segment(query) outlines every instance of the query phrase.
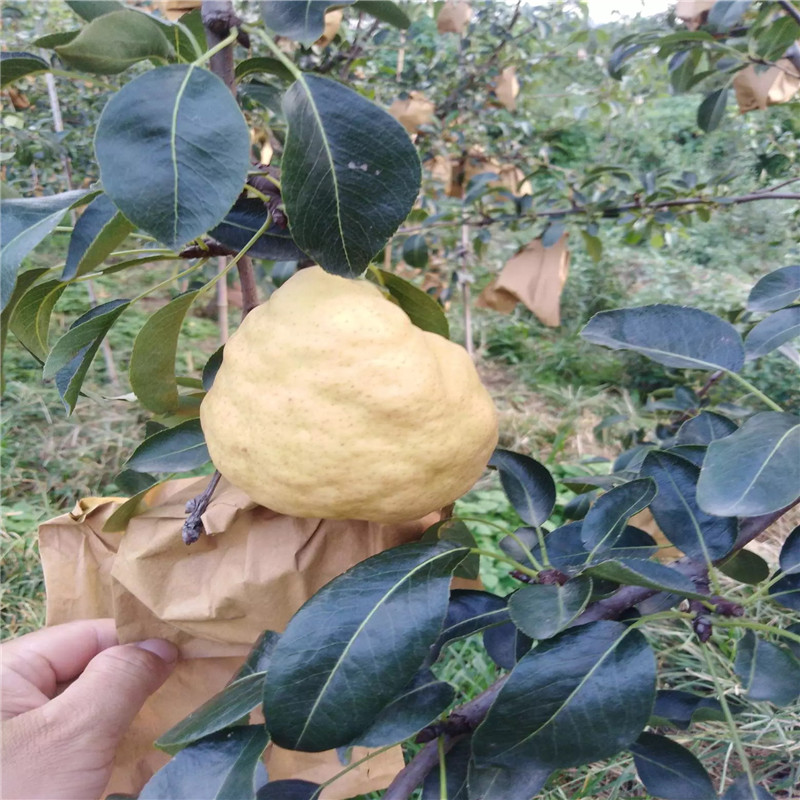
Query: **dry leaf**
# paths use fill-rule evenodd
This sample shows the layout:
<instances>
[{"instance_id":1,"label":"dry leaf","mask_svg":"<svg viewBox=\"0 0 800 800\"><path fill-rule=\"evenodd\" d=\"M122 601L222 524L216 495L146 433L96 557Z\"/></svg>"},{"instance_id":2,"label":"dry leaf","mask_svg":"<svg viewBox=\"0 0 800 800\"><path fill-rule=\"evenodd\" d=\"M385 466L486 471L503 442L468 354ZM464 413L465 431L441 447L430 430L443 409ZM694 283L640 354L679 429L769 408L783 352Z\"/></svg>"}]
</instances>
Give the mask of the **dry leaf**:
<instances>
[{"instance_id":1,"label":"dry leaf","mask_svg":"<svg viewBox=\"0 0 800 800\"><path fill-rule=\"evenodd\" d=\"M691 31L696 30L704 23L709 11L715 4L715 0L679 0L675 9L675 16L685 22L687 28Z\"/></svg>"},{"instance_id":2,"label":"dry leaf","mask_svg":"<svg viewBox=\"0 0 800 800\"><path fill-rule=\"evenodd\" d=\"M340 9L334 9L325 12L325 25L324 32L314 44L323 48L332 42L339 30L343 19L343 11Z\"/></svg>"},{"instance_id":3,"label":"dry leaf","mask_svg":"<svg viewBox=\"0 0 800 800\"><path fill-rule=\"evenodd\" d=\"M775 65L759 72L755 69L755 65L750 65L736 74L733 84L741 114L754 110L764 110L771 105L789 102L800 89L800 71L789 58L778 60Z\"/></svg>"},{"instance_id":4,"label":"dry leaf","mask_svg":"<svg viewBox=\"0 0 800 800\"><path fill-rule=\"evenodd\" d=\"M569 251L567 247L567 235L565 234L551 247L545 249L540 239L533 240L507 262L493 286L490 294L502 290L516 298L530 309L543 324L553 327L560 326L560 297L567 277L569 264ZM507 299L501 295L500 300Z\"/></svg>"},{"instance_id":5,"label":"dry leaf","mask_svg":"<svg viewBox=\"0 0 800 800\"><path fill-rule=\"evenodd\" d=\"M434 116L435 104L426 98L423 93L416 91L410 91L406 99L398 99L394 101L388 110L390 114L402 124L408 132L412 134L417 133L421 126L432 122Z\"/></svg>"},{"instance_id":6,"label":"dry leaf","mask_svg":"<svg viewBox=\"0 0 800 800\"><path fill-rule=\"evenodd\" d=\"M516 110L516 99L519 93L519 82L517 78L514 66L508 66L503 69L494 86L494 91L498 100L507 110L512 111Z\"/></svg>"},{"instance_id":7,"label":"dry leaf","mask_svg":"<svg viewBox=\"0 0 800 800\"><path fill-rule=\"evenodd\" d=\"M29 109L31 104L25 94L13 87L9 87L2 92L10 101L14 109L18 111Z\"/></svg>"},{"instance_id":8,"label":"dry leaf","mask_svg":"<svg viewBox=\"0 0 800 800\"><path fill-rule=\"evenodd\" d=\"M448 33L450 32L462 35L468 26L472 16L472 9L471 5L463 0L447 0L447 1L437 17L437 29L439 33Z\"/></svg>"},{"instance_id":9,"label":"dry leaf","mask_svg":"<svg viewBox=\"0 0 800 800\"><path fill-rule=\"evenodd\" d=\"M169 20L173 21L178 19L184 14L201 7L202 0L154 0L153 5L154 9L158 10Z\"/></svg>"}]
</instances>

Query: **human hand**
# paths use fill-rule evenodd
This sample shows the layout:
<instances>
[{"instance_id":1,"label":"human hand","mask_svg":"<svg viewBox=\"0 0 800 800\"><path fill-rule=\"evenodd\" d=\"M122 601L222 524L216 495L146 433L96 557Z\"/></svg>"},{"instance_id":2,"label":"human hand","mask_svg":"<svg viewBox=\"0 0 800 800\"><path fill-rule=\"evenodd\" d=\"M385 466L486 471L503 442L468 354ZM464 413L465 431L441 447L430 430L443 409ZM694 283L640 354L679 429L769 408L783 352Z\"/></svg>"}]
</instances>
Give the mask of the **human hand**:
<instances>
[{"instance_id":1,"label":"human hand","mask_svg":"<svg viewBox=\"0 0 800 800\"><path fill-rule=\"evenodd\" d=\"M119 646L113 619L98 619L74 622L47 628L4 643L0 648L1 663L0 716L3 720L2 763L2 800L92 800L99 798L110 777L115 749L144 702L169 677L177 659L177 649L170 643L159 639Z\"/></svg>"}]
</instances>

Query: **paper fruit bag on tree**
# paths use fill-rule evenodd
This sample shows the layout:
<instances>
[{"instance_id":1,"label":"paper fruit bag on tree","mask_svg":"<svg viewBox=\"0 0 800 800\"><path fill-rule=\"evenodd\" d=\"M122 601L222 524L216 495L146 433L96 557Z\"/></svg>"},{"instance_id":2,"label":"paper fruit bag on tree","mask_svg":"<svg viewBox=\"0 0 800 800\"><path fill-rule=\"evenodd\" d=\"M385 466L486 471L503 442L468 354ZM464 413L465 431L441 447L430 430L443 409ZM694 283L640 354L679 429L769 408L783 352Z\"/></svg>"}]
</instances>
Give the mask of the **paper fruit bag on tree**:
<instances>
[{"instance_id":1,"label":"paper fruit bag on tree","mask_svg":"<svg viewBox=\"0 0 800 800\"><path fill-rule=\"evenodd\" d=\"M789 102L800 89L800 69L790 58L783 58L776 62L774 66L759 70L752 64L736 74L733 84L741 114L754 110L764 110L769 106Z\"/></svg>"},{"instance_id":2,"label":"paper fruit bag on tree","mask_svg":"<svg viewBox=\"0 0 800 800\"><path fill-rule=\"evenodd\" d=\"M153 773L169 761L169 756L154 747L152 742L223 688L241 665L257 638L266 630L280 632L303 603L321 587L353 565L384 550L419 539L426 528L441 518L438 512L412 522L392 524L339 520L302 519L281 515L255 504L245 493L222 481L202 518L207 534L188 548L180 537L187 503L207 486L208 477L168 481L150 491L143 501L144 510L132 519L124 532L105 533L102 528L122 499L89 498L80 502L73 511L42 524L38 535L47 591L47 624L52 625L78 619L114 617L122 643L157 637L174 642L182 657L168 681L148 700L118 748L107 792L138 793ZM307 753L282 750L270 745L263 756L271 781L292 778L323 782L344 769L335 752ZM335 800L384 788L404 765L399 746L346 773L323 791L321 798ZM356 747L353 762L368 752Z\"/></svg>"}]
</instances>

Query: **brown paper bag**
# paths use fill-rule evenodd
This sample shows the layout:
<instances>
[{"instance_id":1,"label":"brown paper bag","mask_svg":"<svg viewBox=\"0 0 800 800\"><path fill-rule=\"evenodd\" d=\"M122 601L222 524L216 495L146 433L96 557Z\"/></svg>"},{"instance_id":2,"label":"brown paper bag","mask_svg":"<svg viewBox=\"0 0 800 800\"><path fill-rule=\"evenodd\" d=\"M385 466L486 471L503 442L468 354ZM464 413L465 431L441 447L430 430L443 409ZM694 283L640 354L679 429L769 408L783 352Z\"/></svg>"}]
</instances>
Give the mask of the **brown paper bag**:
<instances>
[{"instance_id":1,"label":"brown paper bag","mask_svg":"<svg viewBox=\"0 0 800 800\"><path fill-rule=\"evenodd\" d=\"M332 42L339 30L343 19L343 11L340 9L334 9L326 12L324 19L325 23L324 32L314 44L323 48Z\"/></svg>"},{"instance_id":2,"label":"brown paper bag","mask_svg":"<svg viewBox=\"0 0 800 800\"><path fill-rule=\"evenodd\" d=\"M468 26L472 16L472 9L471 5L463 0L448 0L446 1L437 18L437 29L439 33L446 33L450 32L462 35Z\"/></svg>"},{"instance_id":3,"label":"brown paper bag","mask_svg":"<svg viewBox=\"0 0 800 800\"><path fill-rule=\"evenodd\" d=\"M514 66L508 66L503 69L494 86L494 91L498 101L508 110L512 111L516 110L516 99L519 93L520 86L516 74Z\"/></svg>"},{"instance_id":4,"label":"brown paper bag","mask_svg":"<svg viewBox=\"0 0 800 800\"><path fill-rule=\"evenodd\" d=\"M736 74L733 83L737 101L741 114L754 110L764 110L771 105L789 102L800 89L800 69L788 58L778 60L775 65L759 72L755 69L755 65L750 65Z\"/></svg>"},{"instance_id":5,"label":"brown paper bag","mask_svg":"<svg viewBox=\"0 0 800 800\"><path fill-rule=\"evenodd\" d=\"M453 174L453 169L451 159L445 156L437 155L423 163L424 168L430 172L432 178L444 185L445 194L449 194L452 188Z\"/></svg>"},{"instance_id":6,"label":"brown paper bag","mask_svg":"<svg viewBox=\"0 0 800 800\"><path fill-rule=\"evenodd\" d=\"M153 7L158 10L169 20L174 21L180 18L184 14L201 7L202 0L154 0Z\"/></svg>"},{"instance_id":7,"label":"brown paper bag","mask_svg":"<svg viewBox=\"0 0 800 800\"><path fill-rule=\"evenodd\" d=\"M331 579L362 560L391 547L415 540L440 516L437 512L417 521L397 525L285 517L253 503L245 494L222 481L203 519L208 534L188 548L180 541L186 502L207 486L208 478L167 481L147 494L144 512L132 519L124 533L103 533L103 524L122 499L90 498L79 503L74 511L40 525L39 539L47 592L47 625L78 619L114 616L122 643L154 637L167 638L179 647L182 659L167 682L148 700L117 750L112 777L105 792L135 793L169 757L153 747L153 741L223 687L243 661L252 644L264 629L281 631L303 602ZM322 800L336 800L386 787L404 764L400 747L387 751L345 774L322 792ZM317 781L327 780L343 770L335 752L306 754L268 747L264 760L272 780L294 777ZM355 761L369 752L361 748L352 755Z\"/></svg>"},{"instance_id":8,"label":"brown paper bag","mask_svg":"<svg viewBox=\"0 0 800 800\"><path fill-rule=\"evenodd\" d=\"M675 9L675 16L679 19L683 20L690 31L697 30L704 22L707 17L709 10L715 5L715 0L679 0Z\"/></svg>"},{"instance_id":9,"label":"brown paper bag","mask_svg":"<svg viewBox=\"0 0 800 800\"><path fill-rule=\"evenodd\" d=\"M507 313L511 312L510 301L511 296L524 304L546 325L556 327L560 325L560 296L567 278L569 263L569 251L567 247L567 235L565 234L552 246L546 249L539 239L532 241L508 261L497 279L484 289L479 298L478 305Z\"/></svg>"},{"instance_id":10,"label":"brown paper bag","mask_svg":"<svg viewBox=\"0 0 800 800\"><path fill-rule=\"evenodd\" d=\"M413 134L417 132L421 126L430 123L434 116L435 104L426 98L423 93L416 91L410 91L406 99L396 99L388 109L389 113L402 124L409 133Z\"/></svg>"}]
</instances>

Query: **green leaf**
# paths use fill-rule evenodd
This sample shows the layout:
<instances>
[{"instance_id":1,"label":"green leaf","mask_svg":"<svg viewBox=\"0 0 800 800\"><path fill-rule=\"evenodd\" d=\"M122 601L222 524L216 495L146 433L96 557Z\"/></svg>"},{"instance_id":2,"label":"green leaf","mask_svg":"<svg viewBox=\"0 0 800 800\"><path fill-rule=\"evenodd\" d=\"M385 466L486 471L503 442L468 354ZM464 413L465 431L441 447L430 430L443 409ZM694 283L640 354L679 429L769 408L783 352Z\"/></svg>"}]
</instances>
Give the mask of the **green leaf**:
<instances>
[{"instance_id":1,"label":"green leaf","mask_svg":"<svg viewBox=\"0 0 800 800\"><path fill-rule=\"evenodd\" d=\"M191 798L195 800L241 800L254 797L256 791L258 768L262 770L261 757L268 742L268 735L263 725L242 725L213 734L183 749L169 762L151 777L138 796L138 800L162 800L166 798Z\"/></svg>"},{"instance_id":2,"label":"green leaf","mask_svg":"<svg viewBox=\"0 0 800 800\"><path fill-rule=\"evenodd\" d=\"M224 345L222 345L210 356L203 369L202 376L202 388L207 392L210 390L220 366L221 366L223 357Z\"/></svg>"},{"instance_id":3,"label":"green leaf","mask_svg":"<svg viewBox=\"0 0 800 800\"><path fill-rule=\"evenodd\" d=\"M402 255L404 261L410 266L416 268L423 269L427 266L428 260L428 249L425 237L420 234L415 234L406 238L403 244Z\"/></svg>"},{"instance_id":4,"label":"green leaf","mask_svg":"<svg viewBox=\"0 0 800 800\"><path fill-rule=\"evenodd\" d=\"M389 744L399 743L413 736L423 728L434 721L450 706L455 697L455 691L451 685L443 681L439 681L430 670L422 669L411 681L390 703L381 710L369 728L352 742L352 746L378 747Z\"/></svg>"},{"instance_id":5,"label":"green leaf","mask_svg":"<svg viewBox=\"0 0 800 800\"><path fill-rule=\"evenodd\" d=\"M248 658L247 671L240 669L234 679L223 689L157 739L154 745L168 753L173 754L204 737L234 725L247 714L258 706L263 694L263 686L270 660L279 636L272 632L265 632Z\"/></svg>"},{"instance_id":6,"label":"green leaf","mask_svg":"<svg viewBox=\"0 0 800 800\"><path fill-rule=\"evenodd\" d=\"M781 605L796 611L800 611L800 576L795 574L781 576L775 583L770 586L769 591L770 598L776 601Z\"/></svg>"},{"instance_id":7,"label":"green leaf","mask_svg":"<svg viewBox=\"0 0 800 800\"><path fill-rule=\"evenodd\" d=\"M74 30L54 32L37 38L31 44L34 46L48 49L52 49L57 46L65 44L72 40L80 33L80 29L74 29Z\"/></svg>"},{"instance_id":8,"label":"green leaf","mask_svg":"<svg viewBox=\"0 0 800 800\"><path fill-rule=\"evenodd\" d=\"M256 74L266 73L275 75L285 81L292 81L294 77L290 70L279 59L268 57L254 57L242 61L235 66L235 77L238 82L249 75Z\"/></svg>"},{"instance_id":9,"label":"green leaf","mask_svg":"<svg viewBox=\"0 0 800 800\"><path fill-rule=\"evenodd\" d=\"M130 361L129 374L131 387L143 406L156 413L166 413L177 409L179 404L178 386L175 377L175 361L180 330L186 313L200 291L196 290L182 294L154 313L148 320L135 339Z\"/></svg>"},{"instance_id":10,"label":"green leaf","mask_svg":"<svg viewBox=\"0 0 800 800\"><path fill-rule=\"evenodd\" d=\"M775 270L764 276L755 284L748 297L747 304L747 309L751 311L762 312L778 310L800 299L800 264L785 267Z\"/></svg>"},{"instance_id":11,"label":"green leaf","mask_svg":"<svg viewBox=\"0 0 800 800\"><path fill-rule=\"evenodd\" d=\"M541 238L542 247L548 248L556 244L561 238L564 232L565 228L563 221L557 220L550 223L545 230Z\"/></svg>"},{"instance_id":12,"label":"green leaf","mask_svg":"<svg viewBox=\"0 0 800 800\"><path fill-rule=\"evenodd\" d=\"M581 230L581 234L588 254L593 261L597 263L601 260L603 251L602 240L598 237L591 234L584 230Z\"/></svg>"},{"instance_id":13,"label":"green leaf","mask_svg":"<svg viewBox=\"0 0 800 800\"><path fill-rule=\"evenodd\" d=\"M77 220L70 239L66 262L61 278L63 282L91 271L105 260L110 254L135 228L118 210L105 194L101 194L92 201Z\"/></svg>"},{"instance_id":14,"label":"green leaf","mask_svg":"<svg viewBox=\"0 0 800 800\"><path fill-rule=\"evenodd\" d=\"M244 198L240 197L218 225L209 231L209 235L222 244L236 251L242 250L267 221L268 211L263 201L257 198ZM276 261L303 259L306 255L295 245L289 230L274 223L256 240L248 252L250 256Z\"/></svg>"},{"instance_id":15,"label":"green leaf","mask_svg":"<svg viewBox=\"0 0 800 800\"><path fill-rule=\"evenodd\" d=\"M18 304L30 288L44 275L49 271L47 268L33 268L20 273L17 282L5 308L0 315L0 390L2 387L2 375L1 373L3 361L2 356L4 351L10 320Z\"/></svg>"},{"instance_id":16,"label":"green leaf","mask_svg":"<svg viewBox=\"0 0 800 800\"><path fill-rule=\"evenodd\" d=\"M423 330L438 334L449 339L449 324L442 308L435 299L404 279L384 270L378 270L384 286L391 296L409 317L412 323Z\"/></svg>"},{"instance_id":17,"label":"green leaf","mask_svg":"<svg viewBox=\"0 0 800 800\"><path fill-rule=\"evenodd\" d=\"M755 325L746 336L745 345L746 359L751 360L767 354L800 335L800 306L793 306L776 311Z\"/></svg>"},{"instance_id":18,"label":"green leaf","mask_svg":"<svg viewBox=\"0 0 800 800\"><path fill-rule=\"evenodd\" d=\"M698 126L705 132L710 132L716 129L719 125L722 119L727 103L729 91L726 87L709 93L703 100L698 108L697 117Z\"/></svg>"},{"instance_id":19,"label":"green leaf","mask_svg":"<svg viewBox=\"0 0 800 800\"><path fill-rule=\"evenodd\" d=\"M2 202L2 226L0 226L0 310L5 308L14 289L18 270L23 260L56 226L70 208L80 204L89 193L85 190L76 190L45 197L7 199Z\"/></svg>"},{"instance_id":20,"label":"green leaf","mask_svg":"<svg viewBox=\"0 0 800 800\"><path fill-rule=\"evenodd\" d=\"M259 789L256 795L256 800L317 800L323 787L319 784L300 779L282 779L275 781L270 781Z\"/></svg>"},{"instance_id":21,"label":"green leaf","mask_svg":"<svg viewBox=\"0 0 800 800\"><path fill-rule=\"evenodd\" d=\"M117 0L66 0L66 4L79 16L86 21L90 21L103 15L125 9L125 5Z\"/></svg>"},{"instance_id":22,"label":"green leaf","mask_svg":"<svg viewBox=\"0 0 800 800\"><path fill-rule=\"evenodd\" d=\"M9 328L20 342L37 360L44 362L49 349L48 340L49 327L52 311L67 285L58 280L50 280L35 285L19 300L9 320Z\"/></svg>"},{"instance_id":23,"label":"green leaf","mask_svg":"<svg viewBox=\"0 0 800 800\"><path fill-rule=\"evenodd\" d=\"M660 304L640 307L600 312L593 317L581 331L581 336L588 341L614 349L632 350L668 367L739 372L744 363L744 348L739 334L731 324L710 313L694 308Z\"/></svg>"},{"instance_id":24,"label":"green leaf","mask_svg":"<svg viewBox=\"0 0 800 800\"><path fill-rule=\"evenodd\" d=\"M177 20L173 21L161 18L152 17L159 25L164 35L171 43L180 61L191 63L204 54L208 48L205 29L203 25L200 7L184 14Z\"/></svg>"},{"instance_id":25,"label":"green leaf","mask_svg":"<svg viewBox=\"0 0 800 800\"><path fill-rule=\"evenodd\" d=\"M423 534L420 541L426 542L449 541L470 548L478 547L477 541L464 522L457 519L445 519L430 526ZM479 578L480 566L480 556L476 554L469 554L454 571L454 577L461 577L473 580Z\"/></svg>"},{"instance_id":26,"label":"green leaf","mask_svg":"<svg viewBox=\"0 0 800 800\"><path fill-rule=\"evenodd\" d=\"M692 723L712 720L723 721L725 717L721 704L717 699L679 690L658 690L651 717L650 726L657 726L669 725L685 731ZM734 714L740 709L729 698L728 704Z\"/></svg>"},{"instance_id":27,"label":"green leaf","mask_svg":"<svg viewBox=\"0 0 800 800\"><path fill-rule=\"evenodd\" d=\"M755 553L746 549L741 549L728 559L719 565L718 569L724 574L741 583L752 585L757 585L769 577L770 567L763 558Z\"/></svg>"},{"instance_id":28,"label":"green leaf","mask_svg":"<svg viewBox=\"0 0 800 800\"><path fill-rule=\"evenodd\" d=\"M126 463L126 467L135 471L153 473L168 472L172 473L189 471L205 465L210 459L199 419L190 419L175 426L158 432L144 440L136 449Z\"/></svg>"},{"instance_id":29,"label":"green leaf","mask_svg":"<svg viewBox=\"0 0 800 800\"><path fill-rule=\"evenodd\" d=\"M95 307L77 319L70 328L56 343L48 356L44 366L44 377L54 376L57 388L68 413L71 414L77 402L81 387L90 366L105 336L117 319L129 305L129 300L115 300Z\"/></svg>"},{"instance_id":30,"label":"green leaf","mask_svg":"<svg viewBox=\"0 0 800 800\"><path fill-rule=\"evenodd\" d=\"M648 45L645 43L635 43L628 45L615 47L609 59L607 68L609 76L616 80L621 80L623 76L625 63L634 55L644 49Z\"/></svg>"},{"instance_id":31,"label":"green leaf","mask_svg":"<svg viewBox=\"0 0 800 800\"><path fill-rule=\"evenodd\" d=\"M361 562L323 587L293 616L275 651L264 692L264 711L270 733L278 746L317 752L348 744L370 726L379 712L400 693L416 673L437 636L446 613L451 573L469 551L444 542L436 545L410 544L388 550Z\"/></svg>"},{"instance_id":32,"label":"green leaf","mask_svg":"<svg viewBox=\"0 0 800 800\"><path fill-rule=\"evenodd\" d=\"M786 574L796 574L800 573L800 524L789 533L782 546L779 558L779 563L781 571Z\"/></svg>"},{"instance_id":33,"label":"green leaf","mask_svg":"<svg viewBox=\"0 0 800 800\"><path fill-rule=\"evenodd\" d=\"M705 595L696 591L693 581L668 566L655 562L642 559L629 559L619 558L594 564L586 569L584 574L626 585L641 586L700 600L706 599Z\"/></svg>"},{"instance_id":34,"label":"green leaf","mask_svg":"<svg viewBox=\"0 0 800 800\"><path fill-rule=\"evenodd\" d=\"M751 788L750 779L745 773L736 779L728 788L720 800L773 800L773 796L761 786L756 784L754 788Z\"/></svg>"},{"instance_id":35,"label":"green leaf","mask_svg":"<svg viewBox=\"0 0 800 800\"><path fill-rule=\"evenodd\" d=\"M341 6L347 6L352 4L353 0L263 0L260 4L262 17L266 26L277 34L308 45L318 40L324 31L326 9L332 5Z\"/></svg>"},{"instance_id":36,"label":"green leaf","mask_svg":"<svg viewBox=\"0 0 800 800\"><path fill-rule=\"evenodd\" d=\"M468 777L469 796L480 798L480 800L530 800L538 795L552 772L549 768L535 768L526 764L497 766L493 765L485 766L478 765L474 760L469 763Z\"/></svg>"},{"instance_id":37,"label":"green leaf","mask_svg":"<svg viewBox=\"0 0 800 800\"><path fill-rule=\"evenodd\" d=\"M648 793L665 800L717 800L717 795L710 777L698 759L687 749L664 736L651 733L642 733L635 743L630 747L638 775Z\"/></svg>"},{"instance_id":38,"label":"green leaf","mask_svg":"<svg viewBox=\"0 0 800 800\"><path fill-rule=\"evenodd\" d=\"M694 48L689 50L678 53L670 63L670 82L673 88L677 92L681 92L686 91L690 87L703 52L700 48Z\"/></svg>"},{"instance_id":39,"label":"green leaf","mask_svg":"<svg viewBox=\"0 0 800 800\"><path fill-rule=\"evenodd\" d=\"M717 0L709 11L706 25L716 32L726 32L737 25L746 11L751 7L751 0Z\"/></svg>"},{"instance_id":40,"label":"green leaf","mask_svg":"<svg viewBox=\"0 0 800 800\"><path fill-rule=\"evenodd\" d=\"M584 577L577 577L562 585L536 584L522 587L512 595L509 601L509 611L512 619L517 627L533 639L545 640L550 638L565 628L583 611L592 593L592 581Z\"/></svg>"},{"instance_id":41,"label":"green leaf","mask_svg":"<svg viewBox=\"0 0 800 800\"><path fill-rule=\"evenodd\" d=\"M220 222L236 200L244 185L250 158L249 130L232 94L220 79L205 69L174 65L148 71L127 84L110 99L100 118L95 139L95 148L104 189L114 203L132 223L174 249L203 234Z\"/></svg>"},{"instance_id":42,"label":"green leaf","mask_svg":"<svg viewBox=\"0 0 800 800\"><path fill-rule=\"evenodd\" d=\"M670 542L689 557L703 561L714 561L722 558L731 551L738 533L738 526L735 509L727 506L718 510L718 516L713 516L698 504L698 477L701 473L697 467L680 457L667 452L651 451L646 456L640 471L641 476L654 478L659 492L649 507L659 527Z\"/></svg>"},{"instance_id":43,"label":"green leaf","mask_svg":"<svg viewBox=\"0 0 800 800\"><path fill-rule=\"evenodd\" d=\"M50 71L51 67L44 59L31 53L19 51L5 51L0 53L0 84L3 88L21 78L30 75Z\"/></svg>"},{"instance_id":44,"label":"green leaf","mask_svg":"<svg viewBox=\"0 0 800 800\"><path fill-rule=\"evenodd\" d=\"M137 514L140 508L141 501L150 490L165 481L154 478L152 485L143 488L136 494L131 497L116 509L106 521L102 529L104 533L113 532L119 532L124 531L130 519Z\"/></svg>"},{"instance_id":45,"label":"green leaf","mask_svg":"<svg viewBox=\"0 0 800 800\"><path fill-rule=\"evenodd\" d=\"M416 151L405 129L389 114L355 92L329 79L306 74L294 83L283 97L283 108L288 124L282 167L282 192L291 231L298 246L330 273L353 277L360 275L409 213L418 194L420 183L420 166Z\"/></svg>"},{"instance_id":46,"label":"green leaf","mask_svg":"<svg viewBox=\"0 0 800 800\"><path fill-rule=\"evenodd\" d=\"M616 622L600 621L566 630L554 638L542 642L519 661L483 721L473 735L473 756L477 768L548 770L576 766L609 757L627 747L638 737L648 720L655 697L656 664L654 655L642 634Z\"/></svg>"},{"instance_id":47,"label":"green leaf","mask_svg":"<svg viewBox=\"0 0 800 800\"><path fill-rule=\"evenodd\" d=\"M108 75L121 73L134 64L150 58L168 59L174 56L174 51L158 24L149 15L126 9L109 13L95 18L84 27L75 38L54 48L58 56L70 68L97 74Z\"/></svg>"},{"instance_id":48,"label":"green leaf","mask_svg":"<svg viewBox=\"0 0 800 800\"><path fill-rule=\"evenodd\" d=\"M653 480L645 478L631 481L611 489L599 497L590 508L583 521L581 528L581 539L588 550L606 550L612 547L625 530L630 517L647 507L656 495L657 489Z\"/></svg>"},{"instance_id":49,"label":"green leaf","mask_svg":"<svg viewBox=\"0 0 800 800\"><path fill-rule=\"evenodd\" d=\"M734 664L734 670L742 679L743 685L747 692L746 698L755 701L768 701L778 706L789 706L800 696L800 662L786 649L764 641L748 629L738 644Z\"/></svg>"},{"instance_id":50,"label":"green leaf","mask_svg":"<svg viewBox=\"0 0 800 800\"><path fill-rule=\"evenodd\" d=\"M763 412L748 419L738 431L709 445L697 487L697 500L703 510L710 514L722 514L746 517L762 515L784 508L796 499L800 490L800 418L787 413Z\"/></svg>"},{"instance_id":51,"label":"green leaf","mask_svg":"<svg viewBox=\"0 0 800 800\"><path fill-rule=\"evenodd\" d=\"M715 412L703 411L696 416L686 421L680 428L676 437L677 445L708 445L714 440L723 438L738 430L736 424L726 417Z\"/></svg>"},{"instance_id":52,"label":"green leaf","mask_svg":"<svg viewBox=\"0 0 800 800\"><path fill-rule=\"evenodd\" d=\"M758 33L755 39L755 47L757 55L767 61L772 62L781 58L785 52L800 36L800 25L792 16L786 15L777 18L762 31Z\"/></svg>"},{"instance_id":53,"label":"green leaf","mask_svg":"<svg viewBox=\"0 0 800 800\"><path fill-rule=\"evenodd\" d=\"M356 10L364 12L372 16L376 19L401 29L405 30L411 25L411 21L399 5L391 0L356 0L352 7Z\"/></svg>"},{"instance_id":54,"label":"green leaf","mask_svg":"<svg viewBox=\"0 0 800 800\"><path fill-rule=\"evenodd\" d=\"M499 448L494 451L488 466L498 469L502 487L512 505L523 521L529 525L536 526L542 525L550 516L555 505L556 495L555 482L546 467L528 456Z\"/></svg>"}]
</instances>

